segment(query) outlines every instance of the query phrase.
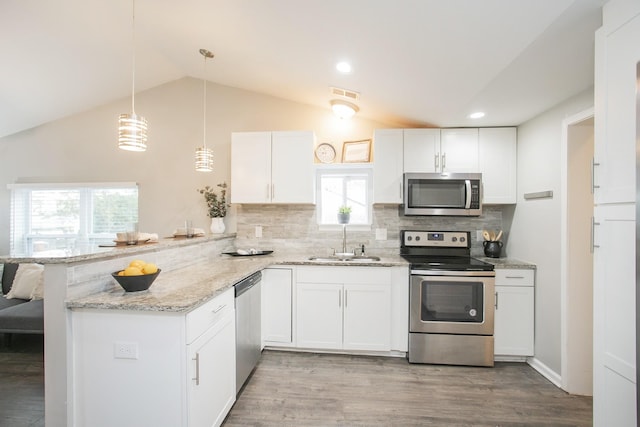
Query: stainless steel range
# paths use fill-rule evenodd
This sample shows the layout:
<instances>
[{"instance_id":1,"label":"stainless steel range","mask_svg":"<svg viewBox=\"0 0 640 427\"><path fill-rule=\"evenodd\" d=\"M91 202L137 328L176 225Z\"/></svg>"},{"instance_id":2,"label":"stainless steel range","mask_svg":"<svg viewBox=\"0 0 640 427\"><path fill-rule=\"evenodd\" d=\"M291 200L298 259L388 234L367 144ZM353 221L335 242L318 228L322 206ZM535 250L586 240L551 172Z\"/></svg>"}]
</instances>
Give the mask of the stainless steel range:
<instances>
[{"instance_id":1,"label":"stainless steel range","mask_svg":"<svg viewBox=\"0 0 640 427\"><path fill-rule=\"evenodd\" d=\"M481 366L493 366L494 300L495 273L493 265L474 258L470 256L470 232L443 232L404 230L401 234L401 254L410 264L409 348L408 357L410 363L424 363Z\"/></svg>"}]
</instances>

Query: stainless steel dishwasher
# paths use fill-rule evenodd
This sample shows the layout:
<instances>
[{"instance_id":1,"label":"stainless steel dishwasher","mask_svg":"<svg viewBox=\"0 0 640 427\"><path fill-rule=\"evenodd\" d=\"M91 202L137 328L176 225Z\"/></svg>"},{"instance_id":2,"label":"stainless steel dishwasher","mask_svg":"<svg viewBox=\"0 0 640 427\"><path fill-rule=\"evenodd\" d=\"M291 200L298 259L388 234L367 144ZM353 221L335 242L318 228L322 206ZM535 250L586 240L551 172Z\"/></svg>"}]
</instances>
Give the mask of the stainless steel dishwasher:
<instances>
[{"instance_id":1,"label":"stainless steel dishwasher","mask_svg":"<svg viewBox=\"0 0 640 427\"><path fill-rule=\"evenodd\" d=\"M255 367L261 355L261 289L260 285L262 273L257 272L235 284L236 332L236 392L239 393L245 382Z\"/></svg>"}]
</instances>

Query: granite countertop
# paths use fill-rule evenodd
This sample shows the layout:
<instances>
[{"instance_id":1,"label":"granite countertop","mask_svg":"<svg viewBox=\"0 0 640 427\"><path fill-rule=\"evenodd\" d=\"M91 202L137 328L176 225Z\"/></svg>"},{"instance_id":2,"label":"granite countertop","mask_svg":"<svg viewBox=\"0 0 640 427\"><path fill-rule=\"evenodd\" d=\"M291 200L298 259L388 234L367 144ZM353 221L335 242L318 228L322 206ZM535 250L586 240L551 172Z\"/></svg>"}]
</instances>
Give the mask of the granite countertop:
<instances>
[{"instance_id":1,"label":"granite countertop","mask_svg":"<svg viewBox=\"0 0 640 427\"><path fill-rule=\"evenodd\" d=\"M531 263L512 258L499 258L481 257L477 258L481 260L488 263L493 264L496 269L536 269L536 264Z\"/></svg>"},{"instance_id":2,"label":"granite countertop","mask_svg":"<svg viewBox=\"0 0 640 427\"><path fill-rule=\"evenodd\" d=\"M308 256L280 254L269 254L271 255L234 257L223 255L188 267L161 273L148 291L126 293L114 280L114 286L111 290L66 301L67 307L73 309L105 309L164 312L188 312L230 288L236 283L246 277L269 266L278 265L364 266L375 267L408 266L407 262L399 256L381 257L381 261L369 262L350 261L344 262L309 261Z\"/></svg>"}]
</instances>

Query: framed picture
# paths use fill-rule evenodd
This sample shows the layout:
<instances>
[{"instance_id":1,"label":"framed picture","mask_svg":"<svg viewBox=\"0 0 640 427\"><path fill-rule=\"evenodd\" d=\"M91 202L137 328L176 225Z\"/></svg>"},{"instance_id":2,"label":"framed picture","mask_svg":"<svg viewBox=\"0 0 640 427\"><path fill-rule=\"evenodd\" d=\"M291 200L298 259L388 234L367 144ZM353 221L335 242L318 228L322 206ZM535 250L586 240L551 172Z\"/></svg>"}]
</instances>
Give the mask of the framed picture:
<instances>
[{"instance_id":1,"label":"framed picture","mask_svg":"<svg viewBox=\"0 0 640 427\"><path fill-rule=\"evenodd\" d=\"M371 138L366 140L354 141L347 141L343 143L342 158L342 162L347 163L365 163L370 161L371 147Z\"/></svg>"}]
</instances>

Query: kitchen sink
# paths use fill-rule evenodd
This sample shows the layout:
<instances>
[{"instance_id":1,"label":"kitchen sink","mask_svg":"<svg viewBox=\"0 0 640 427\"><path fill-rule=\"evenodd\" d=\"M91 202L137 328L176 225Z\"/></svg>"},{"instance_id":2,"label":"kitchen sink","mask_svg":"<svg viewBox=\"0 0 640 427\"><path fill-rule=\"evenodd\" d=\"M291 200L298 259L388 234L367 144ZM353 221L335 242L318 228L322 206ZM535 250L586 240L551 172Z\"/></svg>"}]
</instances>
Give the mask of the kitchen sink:
<instances>
[{"instance_id":1,"label":"kitchen sink","mask_svg":"<svg viewBox=\"0 0 640 427\"><path fill-rule=\"evenodd\" d=\"M315 256L313 257L309 257L309 261L328 262L373 262L380 261L380 258L375 256L353 256L349 257L329 256Z\"/></svg>"}]
</instances>

